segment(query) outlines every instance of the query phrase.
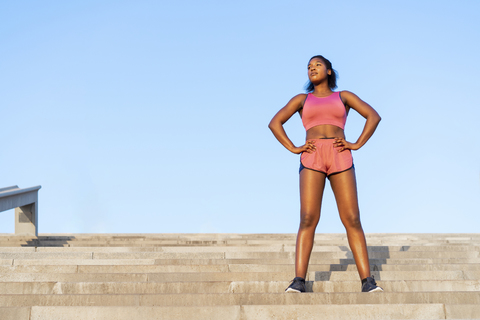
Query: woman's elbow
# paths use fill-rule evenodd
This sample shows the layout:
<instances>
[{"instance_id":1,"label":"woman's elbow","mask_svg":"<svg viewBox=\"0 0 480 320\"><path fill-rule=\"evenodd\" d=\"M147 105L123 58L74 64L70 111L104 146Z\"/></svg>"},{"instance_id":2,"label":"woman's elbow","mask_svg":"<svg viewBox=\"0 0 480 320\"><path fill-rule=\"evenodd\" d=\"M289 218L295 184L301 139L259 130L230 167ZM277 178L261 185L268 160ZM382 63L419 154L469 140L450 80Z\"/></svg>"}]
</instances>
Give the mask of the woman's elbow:
<instances>
[{"instance_id":1,"label":"woman's elbow","mask_svg":"<svg viewBox=\"0 0 480 320\"><path fill-rule=\"evenodd\" d=\"M375 112L371 114L366 117L367 121L371 123L375 123L377 126L378 124L381 120L381 118L378 113Z\"/></svg>"},{"instance_id":2,"label":"woman's elbow","mask_svg":"<svg viewBox=\"0 0 480 320\"><path fill-rule=\"evenodd\" d=\"M372 117L374 121L378 124L381 120L381 118L379 114L375 111L372 115L374 117Z\"/></svg>"},{"instance_id":3,"label":"woman's elbow","mask_svg":"<svg viewBox=\"0 0 480 320\"><path fill-rule=\"evenodd\" d=\"M273 131L278 125L277 121L274 120L276 119L272 119L268 125L268 128Z\"/></svg>"}]
</instances>

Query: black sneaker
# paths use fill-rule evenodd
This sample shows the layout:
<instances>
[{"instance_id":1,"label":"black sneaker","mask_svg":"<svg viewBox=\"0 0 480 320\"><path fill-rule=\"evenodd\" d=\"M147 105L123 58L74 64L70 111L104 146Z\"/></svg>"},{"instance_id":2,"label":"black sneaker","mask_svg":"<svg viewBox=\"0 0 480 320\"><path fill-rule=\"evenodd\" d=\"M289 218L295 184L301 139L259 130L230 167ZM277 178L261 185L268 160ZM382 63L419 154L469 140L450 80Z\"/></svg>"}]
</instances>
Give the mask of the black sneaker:
<instances>
[{"instance_id":1,"label":"black sneaker","mask_svg":"<svg viewBox=\"0 0 480 320\"><path fill-rule=\"evenodd\" d=\"M362 280L362 292L380 292L384 290L381 287L377 286L375 281L373 277L368 277Z\"/></svg>"},{"instance_id":2,"label":"black sneaker","mask_svg":"<svg viewBox=\"0 0 480 320\"><path fill-rule=\"evenodd\" d=\"M306 291L305 288L305 279L304 279L300 277L295 277L285 291L286 292L301 293Z\"/></svg>"}]
</instances>

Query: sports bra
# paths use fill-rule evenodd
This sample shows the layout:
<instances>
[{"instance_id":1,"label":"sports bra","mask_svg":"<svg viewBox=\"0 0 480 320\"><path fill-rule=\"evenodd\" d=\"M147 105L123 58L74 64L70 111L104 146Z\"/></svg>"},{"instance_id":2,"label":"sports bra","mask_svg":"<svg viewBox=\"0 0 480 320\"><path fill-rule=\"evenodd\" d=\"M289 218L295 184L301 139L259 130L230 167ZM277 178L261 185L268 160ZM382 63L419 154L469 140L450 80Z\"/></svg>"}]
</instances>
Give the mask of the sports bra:
<instances>
[{"instance_id":1,"label":"sports bra","mask_svg":"<svg viewBox=\"0 0 480 320\"><path fill-rule=\"evenodd\" d=\"M314 126L326 124L333 125L344 129L347 116L346 109L340 97L340 92L335 92L326 97L317 97L310 93L308 94L306 100L305 98L302 114L302 122L306 130L308 130Z\"/></svg>"}]
</instances>

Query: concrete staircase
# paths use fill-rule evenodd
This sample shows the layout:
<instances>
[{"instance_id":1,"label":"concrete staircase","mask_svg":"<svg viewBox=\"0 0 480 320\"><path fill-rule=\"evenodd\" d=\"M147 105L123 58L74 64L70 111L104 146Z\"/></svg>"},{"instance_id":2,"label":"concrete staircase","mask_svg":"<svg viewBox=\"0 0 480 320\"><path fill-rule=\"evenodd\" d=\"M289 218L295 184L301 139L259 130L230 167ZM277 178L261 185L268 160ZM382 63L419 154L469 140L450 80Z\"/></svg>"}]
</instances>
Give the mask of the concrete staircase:
<instances>
[{"instance_id":1,"label":"concrete staircase","mask_svg":"<svg viewBox=\"0 0 480 320\"><path fill-rule=\"evenodd\" d=\"M354 262L344 234L317 234L307 276L307 289L311 293L299 294L285 294L284 290L294 276L295 234L99 234L41 235L36 239L0 233L0 320L81 319L366 319L469 319L480 318L480 234L367 234L371 267L377 283L386 290L382 293L360 293L360 283Z\"/></svg>"}]
</instances>

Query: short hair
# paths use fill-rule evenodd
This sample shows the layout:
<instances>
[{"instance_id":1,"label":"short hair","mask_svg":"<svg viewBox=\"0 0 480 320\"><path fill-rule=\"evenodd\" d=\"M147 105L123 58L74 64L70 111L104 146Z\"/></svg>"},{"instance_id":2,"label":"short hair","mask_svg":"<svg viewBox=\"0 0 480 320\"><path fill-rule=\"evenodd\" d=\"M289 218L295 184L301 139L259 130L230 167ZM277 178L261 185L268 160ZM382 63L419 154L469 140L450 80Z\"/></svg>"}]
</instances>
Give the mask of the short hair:
<instances>
[{"instance_id":1,"label":"short hair","mask_svg":"<svg viewBox=\"0 0 480 320\"><path fill-rule=\"evenodd\" d=\"M330 61L321 55L317 55L312 57L309 61L309 63L312 59L317 58L321 59L325 64L327 69L327 70L331 70L331 74L329 75L328 76L328 86L329 86L331 90L337 88L336 79L337 81L338 74L336 70L334 70ZM308 81L305 85L305 89L307 93L312 92L314 91L314 87L313 83L309 80Z\"/></svg>"}]
</instances>

